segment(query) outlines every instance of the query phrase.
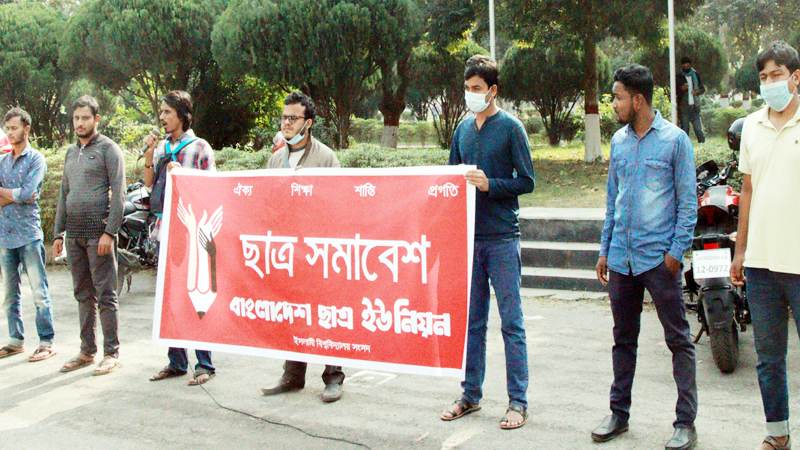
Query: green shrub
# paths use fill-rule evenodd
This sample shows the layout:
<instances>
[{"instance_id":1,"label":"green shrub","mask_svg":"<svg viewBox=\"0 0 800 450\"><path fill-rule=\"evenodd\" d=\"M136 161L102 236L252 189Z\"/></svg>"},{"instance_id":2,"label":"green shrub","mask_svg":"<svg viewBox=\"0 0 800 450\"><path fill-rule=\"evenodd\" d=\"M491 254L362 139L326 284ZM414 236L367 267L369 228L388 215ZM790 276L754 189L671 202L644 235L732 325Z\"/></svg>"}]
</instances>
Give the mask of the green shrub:
<instances>
[{"instance_id":1,"label":"green shrub","mask_svg":"<svg viewBox=\"0 0 800 450\"><path fill-rule=\"evenodd\" d=\"M725 137L728 129L733 122L737 119L747 115L747 111L743 109L731 108L726 109L717 107L703 110L701 114L701 118L705 134L709 136L716 136Z\"/></svg>"},{"instance_id":2,"label":"green shrub","mask_svg":"<svg viewBox=\"0 0 800 450\"><path fill-rule=\"evenodd\" d=\"M338 152L338 157L342 167L353 168L376 168L422 166L447 165L449 156L449 150L408 149L393 151L388 151L376 145L362 145L356 145L349 149Z\"/></svg>"},{"instance_id":3,"label":"green shrub","mask_svg":"<svg viewBox=\"0 0 800 450\"><path fill-rule=\"evenodd\" d=\"M267 162L269 158L272 154L271 147L258 151L250 151L228 147L215 151L215 161L218 171L227 171L254 170L266 168Z\"/></svg>"},{"instance_id":4,"label":"green shrub","mask_svg":"<svg viewBox=\"0 0 800 450\"><path fill-rule=\"evenodd\" d=\"M544 132L544 128L543 123L541 117L537 116L529 116L528 118L522 119L523 124L528 135L531 136L539 134Z\"/></svg>"},{"instance_id":5,"label":"green shrub","mask_svg":"<svg viewBox=\"0 0 800 450\"><path fill-rule=\"evenodd\" d=\"M358 143L370 143L379 141L382 131L383 123L373 119L366 119L354 118L351 120L350 131L350 136Z\"/></svg>"},{"instance_id":6,"label":"green shrub","mask_svg":"<svg viewBox=\"0 0 800 450\"><path fill-rule=\"evenodd\" d=\"M741 108L743 104L743 101L739 100L733 100L735 101L731 101L729 104L731 108Z\"/></svg>"}]
</instances>

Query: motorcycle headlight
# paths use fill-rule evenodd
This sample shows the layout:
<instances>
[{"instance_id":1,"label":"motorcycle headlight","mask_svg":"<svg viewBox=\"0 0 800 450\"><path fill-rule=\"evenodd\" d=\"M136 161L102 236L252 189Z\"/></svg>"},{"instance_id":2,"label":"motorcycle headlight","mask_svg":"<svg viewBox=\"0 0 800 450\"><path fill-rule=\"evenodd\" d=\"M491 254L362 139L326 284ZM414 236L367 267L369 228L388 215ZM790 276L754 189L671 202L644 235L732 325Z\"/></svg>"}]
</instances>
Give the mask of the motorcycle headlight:
<instances>
[{"instance_id":1,"label":"motorcycle headlight","mask_svg":"<svg viewBox=\"0 0 800 450\"><path fill-rule=\"evenodd\" d=\"M735 243L737 239L737 232L734 232L730 234L729 237L730 240Z\"/></svg>"}]
</instances>

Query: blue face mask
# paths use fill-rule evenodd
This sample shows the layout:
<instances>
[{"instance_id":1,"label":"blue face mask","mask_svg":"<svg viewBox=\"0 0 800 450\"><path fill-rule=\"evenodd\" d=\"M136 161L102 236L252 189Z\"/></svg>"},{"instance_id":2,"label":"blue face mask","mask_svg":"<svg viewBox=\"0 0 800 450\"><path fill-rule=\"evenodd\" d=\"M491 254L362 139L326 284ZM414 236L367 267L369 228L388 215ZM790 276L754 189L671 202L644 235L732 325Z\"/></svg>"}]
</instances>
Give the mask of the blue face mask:
<instances>
[{"instance_id":1,"label":"blue face mask","mask_svg":"<svg viewBox=\"0 0 800 450\"><path fill-rule=\"evenodd\" d=\"M760 85L760 94L769 108L777 112L781 112L787 108L794 96L794 94L788 90L788 80L784 80L772 83Z\"/></svg>"},{"instance_id":2,"label":"blue face mask","mask_svg":"<svg viewBox=\"0 0 800 450\"><path fill-rule=\"evenodd\" d=\"M303 140L305 136L304 132L306 128L307 122L306 120L306 123L297 135L296 135L291 139L286 142L291 145L295 145L302 141Z\"/></svg>"}]
</instances>

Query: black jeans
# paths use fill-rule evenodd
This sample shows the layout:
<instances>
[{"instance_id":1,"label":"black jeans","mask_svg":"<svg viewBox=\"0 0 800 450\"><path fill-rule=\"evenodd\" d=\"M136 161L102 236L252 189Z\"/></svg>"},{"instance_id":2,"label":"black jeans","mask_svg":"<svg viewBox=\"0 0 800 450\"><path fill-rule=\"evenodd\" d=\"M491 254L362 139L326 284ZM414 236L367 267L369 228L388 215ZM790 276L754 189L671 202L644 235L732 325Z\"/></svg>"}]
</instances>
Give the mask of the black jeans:
<instances>
[{"instance_id":1,"label":"black jeans","mask_svg":"<svg viewBox=\"0 0 800 450\"><path fill-rule=\"evenodd\" d=\"M645 287L649 291L656 308L658 317L664 329L666 344L672 353L673 373L678 392L675 427L689 427L693 426L697 411L697 401L695 349L690 337L690 328L686 316L681 284L681 274L673 275L662 261L659 266L637 276L620 274L609 270L609 292L614 323L614 346L612 352L614 375L614 382L611 388L610 404L613 414L621 420L627 422L630 416L631 394L636 364L637 352Z\"/></svg>"},{"instance_id":2,"label":"black jeans","mask_svg":"<svg viewBox=\"0 0 800 450\"><path fill-rule=\"evenodd\" d=\"M304 387L307 365L305 362L291 361L287 360L284 365L284 374L282 378ZM342 384L345 378L341 366L334 366L326 365L323 373L322 378L326 386L332 384Z\"/></svg>"}]
</instances>

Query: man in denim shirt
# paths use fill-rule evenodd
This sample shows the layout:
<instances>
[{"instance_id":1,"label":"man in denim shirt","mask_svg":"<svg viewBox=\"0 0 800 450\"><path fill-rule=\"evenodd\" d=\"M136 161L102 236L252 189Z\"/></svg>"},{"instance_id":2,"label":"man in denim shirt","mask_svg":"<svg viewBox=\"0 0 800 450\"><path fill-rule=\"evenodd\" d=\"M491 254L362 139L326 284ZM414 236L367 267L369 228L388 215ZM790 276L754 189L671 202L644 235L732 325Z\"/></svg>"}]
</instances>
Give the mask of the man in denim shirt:
<instances>
[{"instance_id":1,"label":"man in denim shirt","mask_svg":"<svg viewBox=\"0 0 800 450\"><path fill-rule=\"evenodd\" d=\"M0 218L0 265L2 269L5 292L4 306L7 315L10 340L8 345L0 349L0 358L23 352L23 323L20 310L21 267L27 272L36 307L36 324L40 342L38 348L28 359L33 362L47 359L55 354L52 345L54 336L51 301L45 267L45 254L39 207L36 201L46 170L46 162L44 156L29 145L28 136L30 132L31 118L27 111L14 107L5 115L5 123L12 151L0 156Z\"/></svg>"},{"instance_id":2,"label":"man in denim shirt","mask_svg":"<svg viewBox=\"0 0 800 450\"><path fill-rule=\"evenodd\" d=\"M614 346L612 352L614 382L611 388L610 405L612 412L592 434L594 441L605 442L627 431L643 300L644 288L650 292L665 332L666 344L672 353L673 375L678 388L674 437L666 444L666 449L689 449L695 445L697 437L694 425L697 409L695 371L696 361L682 294L681 273L683 255L691 246L697 211L694 158L692 144L684 132L661 117L660 113L652 108L653 79L648 69L639 65L632 65L616 71L614 75L613 106L620 122L627 125L616 132L612 140L607 192L607 209L600 254L596 269L598 278L604 285L608 284L612 314L614 319Z\"/></svg>"}]
</instances>

